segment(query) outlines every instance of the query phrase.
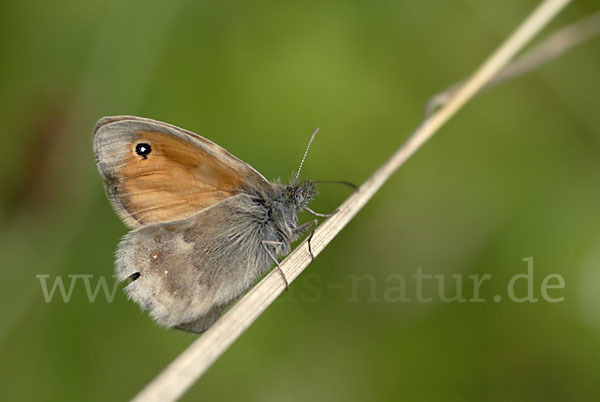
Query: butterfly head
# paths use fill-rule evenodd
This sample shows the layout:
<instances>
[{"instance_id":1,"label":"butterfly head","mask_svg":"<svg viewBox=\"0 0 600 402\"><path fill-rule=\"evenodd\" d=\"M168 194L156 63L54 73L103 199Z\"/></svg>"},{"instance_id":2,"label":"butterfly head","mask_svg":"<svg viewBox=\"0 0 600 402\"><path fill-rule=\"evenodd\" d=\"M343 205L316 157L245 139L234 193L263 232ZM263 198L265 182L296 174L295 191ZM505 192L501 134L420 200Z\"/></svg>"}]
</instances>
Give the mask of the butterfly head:
<instances>
[{"instance_id":1,"label":"butterfly head","mask_svg":"<svg viewBox=\"0 0 600 402\"><path fill-rule=\"evenodd\" d=\"M303 208L316 196L317 192L316 187L313 181L307 179L299 182L293 179L287 186L286 189L286 198L288 203L294 205L298 210Z\"/></svg>"}]
</instances>

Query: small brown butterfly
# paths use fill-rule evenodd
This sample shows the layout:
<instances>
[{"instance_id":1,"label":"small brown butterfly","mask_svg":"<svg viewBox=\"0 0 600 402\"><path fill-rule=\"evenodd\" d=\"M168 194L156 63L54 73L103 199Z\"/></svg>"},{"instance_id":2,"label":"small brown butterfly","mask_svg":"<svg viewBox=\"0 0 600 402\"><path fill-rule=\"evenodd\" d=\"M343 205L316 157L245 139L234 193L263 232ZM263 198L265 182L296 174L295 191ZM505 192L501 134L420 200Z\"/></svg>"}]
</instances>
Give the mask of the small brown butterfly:
<instances>
[{"instance_id":1,"label":"small brown butterfly","mask_svg":"<svg viewBox=\"0 0 600 402\"><path fill-rule=\"evenodd\" d=\"M116 256L116 270L119 280L129 280L125 292L161 325L201 334L210 327L224 308L241 296L272 263L278 264L277 258L289 252L291 242L316 223L315 219L299 226L297 215L302 209L318 215L306 206L316 194L314 182L297 180L300 169L289 185L268 181L259 172L218 145L194 133L163 122L131 116L117 116L101 118L94 129L93 145L98 169L102 177L109 200L124 223L132 229L120 242Z\"/></svg>"}]
</instances>

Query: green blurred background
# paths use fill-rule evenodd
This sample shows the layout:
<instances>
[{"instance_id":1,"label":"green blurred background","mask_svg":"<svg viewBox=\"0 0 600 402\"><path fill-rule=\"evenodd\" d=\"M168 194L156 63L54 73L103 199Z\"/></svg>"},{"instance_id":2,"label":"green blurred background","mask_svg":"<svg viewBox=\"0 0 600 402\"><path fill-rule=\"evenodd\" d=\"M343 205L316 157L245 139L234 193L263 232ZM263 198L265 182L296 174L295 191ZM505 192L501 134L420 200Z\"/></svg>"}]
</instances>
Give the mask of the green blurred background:
<instances>
[{"instance_id":1,"label":"green blurred background","mask_svg":"<svg viewBox=\"0 0 600 402\"><path fill-rule=\"evenodd\" d=\"M91 149L91 129L103 115L132 114L166 121L202 134L254 166L267 177L287 179L297 166L311 131L322 129L307 159L302 175L319 180L342 179L362 183L403 141L420 120L422 109L429 96L468 75L538 3L534 1L313 1L293 2L113 1L36 0L0 3L1 178L0 217L0 306L1 400L97 401L128 400L195 339L157 326L118 290L112 304L101 294L91 304L80 281L66 304L58 293L47 304L37 275L48 275L49 287L58 276L69 286L69 275L93 275L92 287L102 275L111 279L115 246L126 230L107 202ZM182 400L315 401L595 401L600 400L600 185L600 40L588 42L531 75L510 82L477 97L408 162L290 288L226 353ZM425 274L445 275L448 296L455 293L452 275L462 275L465 296L472 294L469 275L492 275L480 290L484 303L442 303L433 284L423 289L433 302L417 303L411 277L420 266ZM527 272L526 257L534 257L534 290L538 303L514 303L506 297L507 283L514 275ZM321 212L332 211L350 192L342 186L323 185L313 208ZM592 0L573 3L545 32L597 11L598 3ZM566 287L550 291L550 296L566 298L552 304L541 299L540 284L548 274L561 274ZM408 302L386 302L385 292L397 286L393 274L406 277ZM527 290L522 280L516 289L520 296Z\"/></svg>"}]
</instances>

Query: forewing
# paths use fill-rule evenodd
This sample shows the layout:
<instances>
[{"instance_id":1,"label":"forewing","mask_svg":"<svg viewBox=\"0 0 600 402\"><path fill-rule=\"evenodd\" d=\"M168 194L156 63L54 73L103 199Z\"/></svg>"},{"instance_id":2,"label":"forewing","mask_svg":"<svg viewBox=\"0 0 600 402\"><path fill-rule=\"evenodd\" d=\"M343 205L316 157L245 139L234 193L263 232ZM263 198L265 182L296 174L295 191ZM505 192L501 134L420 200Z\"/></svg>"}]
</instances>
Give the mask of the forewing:
<instances>
[{"instance_id":1,"label":"forewing","mask_svg":"<svg viewBox=\"0 0 600 402\"><path fill-rule=\"evenodd\" d=\"M232 155L223 148L201 136L175 126L153 120L129 116L104 117L96 125L93 142L98 169L105 183L105 188L112 205L125 223L133 228L152 223L167 222L184 219L224 199L240 193L249 193L253 190L268 189L270 184L264 177L249 165ZM146 155L139 155L135 148L142 144L152 151Z\"/></svg>"}]
</instances>

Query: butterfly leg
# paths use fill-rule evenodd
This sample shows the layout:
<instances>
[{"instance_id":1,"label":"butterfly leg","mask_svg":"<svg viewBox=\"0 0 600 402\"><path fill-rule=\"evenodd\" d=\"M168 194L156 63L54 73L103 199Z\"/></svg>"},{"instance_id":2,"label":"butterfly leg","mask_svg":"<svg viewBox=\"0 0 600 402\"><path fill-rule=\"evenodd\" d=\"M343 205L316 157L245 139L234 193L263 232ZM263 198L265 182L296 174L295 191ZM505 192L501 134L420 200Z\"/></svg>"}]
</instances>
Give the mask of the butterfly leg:
<instances>
[{"instance_id":1,"label":"butterfly leg","mask_svg":"<svg viewBox=\"0 0 600 402\"><path fill-rule=\"evenodd\" d=\"M332 212L328 214L319 213L314 211L306 206L303 207L303 208L314 216L321 217L326 217L324 218L330 217L334 215L338 212L339 209L337 209Z\"/></svg>"},{"instance_id":2,"label":"butterfly leg","mask_svg":"<svg viewBox=\"0 0 600 402\"><path fill-rule=\"evenodd\" d=\"M289 288L289 284L287 279L283 271L282 270L278 260L277 259L271 252L267 247L267 245L280 245L284 244L282 242L274 241L263 240L261 243L264 249L273 262L275 263L285 283L286 289L287 291Z\"/></svg>"},{"instance_id":3,"label":"butterfly leg","mask_svg":"<svg viewBox=\"0 0 600 402\"><path fill-rule=\"evenodd\" d=\"M314 219L310 221L303 224L299 226L295 229L295 232L299 234L302 233L310 227L312 226L312 230L309 236L308 237L307 244L308 242L308 249L313 263L315 261L315 257L312 251L311 245L311 241L317 226L318 226L318 219Z\"/></svg>"}]
</instances>

